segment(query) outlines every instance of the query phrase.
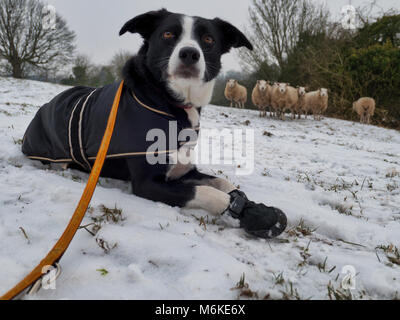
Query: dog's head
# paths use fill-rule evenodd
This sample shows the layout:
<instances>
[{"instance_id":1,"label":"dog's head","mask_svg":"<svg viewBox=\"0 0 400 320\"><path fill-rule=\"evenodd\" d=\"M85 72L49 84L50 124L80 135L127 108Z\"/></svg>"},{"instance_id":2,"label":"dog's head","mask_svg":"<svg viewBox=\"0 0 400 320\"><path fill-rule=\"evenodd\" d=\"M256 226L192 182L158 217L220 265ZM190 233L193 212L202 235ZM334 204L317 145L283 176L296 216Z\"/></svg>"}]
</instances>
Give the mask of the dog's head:
<instances>
[{"instance_id":1,"label":"dog's head","mask_svg":"<svg viewBox=\"0 0 400 320\"><path fill-rule=\"evenodd\" d=\"M158 11L153 11L136 17L126 23L120 31L120 36L127 32L138 33L144 38L144 44L139 53L145 57L146 66L155 78L164 82L169 90L180 100L199 106L209 103L214 85L214 81L221 69L221 59L222 55L229 52L231 48L246 47L252 51L252 46L243 33L229 23L217 18L212 20L196 17L192 17L169 12L165 9Z\"/></svg>"}]
</instances>

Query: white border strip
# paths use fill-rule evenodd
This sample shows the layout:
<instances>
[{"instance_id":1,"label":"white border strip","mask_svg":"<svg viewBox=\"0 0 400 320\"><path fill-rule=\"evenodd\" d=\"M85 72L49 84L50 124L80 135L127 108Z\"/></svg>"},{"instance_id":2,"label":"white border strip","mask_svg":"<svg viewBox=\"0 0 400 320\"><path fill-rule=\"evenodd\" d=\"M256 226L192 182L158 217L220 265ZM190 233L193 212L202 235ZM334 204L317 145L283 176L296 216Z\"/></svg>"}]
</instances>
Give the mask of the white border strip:
<instances>
[{"instance_id":1,"label":"white border strip","mask_svg":"<svg viewBox=\"0 0 400 320\"><path fill-rule=\"evenodd\" d=\"M92 91L86 99L83 105L80 113L79 126L79 140L80 150L82 157L85 161L88 166L88 167L91 171L92 168L88 160L85 156L85 154L83 149L82 136L82 126L83 114L86 107L87 103L90 98L97 90L98 89L96 89Z\"/></svg>"},{"instance_id":2,"label":"white border strip","mask_svg":"<svg viewBox=\"0 0 400 320\"><path fill-rule=\"evenodd\" d=\"M69 139L69 143L71 156L74 161L80 165L85 168L85 167L83 164L76 160L76 159L74 156L72 144L71 129L72 131L72 122L74 115L75 111L77 107L81 101L83 97L81 97L78 101L73 109L69 122L69 133L68 131Z\"/></svg>"}]
</instances>

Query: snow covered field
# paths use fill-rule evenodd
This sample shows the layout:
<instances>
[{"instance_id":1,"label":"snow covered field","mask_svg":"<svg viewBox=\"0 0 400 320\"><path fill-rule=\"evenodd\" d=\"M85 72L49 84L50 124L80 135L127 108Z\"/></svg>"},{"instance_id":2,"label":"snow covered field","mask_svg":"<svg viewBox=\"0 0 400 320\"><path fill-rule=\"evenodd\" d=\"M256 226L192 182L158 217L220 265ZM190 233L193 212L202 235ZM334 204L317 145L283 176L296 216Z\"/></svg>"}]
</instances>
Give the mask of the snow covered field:
<instances>
[{"instance_id":1,"label":"snow covered field","mask_svg":"<svg viewBox=\"0 0 400 320\"><path fill-rule=\"evenodd\" d=\"M138 198L129 193L130 184L104 179L100 182L83 225L92 225L80 230L62 261L63 273L57 281L57 290L43 290L30 299L246 299L250 298L327 299L345 298L362 299L391 299L400 297L400 230L400 132L331 119L315 122L311 120L281 121L259 118L257 112L210 106L204 109L202 128L250 128L256 131L255 171L251 176L235 176L235 166L204 166L203 171L225 177L240 187L253 200L280 208L288 214L289 228L279 239L268 241L250 238L229 218L216 219L201 211L184 211ZM9 289L39 262L52 247L65 228L83 191L87 175L71 170L63 171L55 166L50 167L25 159L20 150L23 134L38 108L67 87L37 82L0 78L0 295ZM342 288L347 269L356 271L352 291ZM243 273L246 279L239 283Z\"/></svg>"}]
</instances>

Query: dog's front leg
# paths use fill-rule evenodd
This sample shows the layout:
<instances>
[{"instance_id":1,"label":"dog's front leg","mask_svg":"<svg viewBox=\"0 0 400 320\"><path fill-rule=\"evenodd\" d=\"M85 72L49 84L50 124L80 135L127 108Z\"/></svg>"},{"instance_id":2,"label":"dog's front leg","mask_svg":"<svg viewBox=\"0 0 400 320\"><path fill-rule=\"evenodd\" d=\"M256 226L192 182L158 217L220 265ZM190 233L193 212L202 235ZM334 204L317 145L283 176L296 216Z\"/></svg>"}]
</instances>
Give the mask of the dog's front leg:
<instances>
[{"instance_id":1,"label":"dog's front leg","mask_svg":"<svg viewBox=\"0 0 400 320\"><path fill-rule=\"evenodd\" d=\"M186 182L190 182L196 185L199 185L212 187L227 194L228 194L237 189L234 185L225 179L219 178L199 172L196 168L191 171L183 177L180 179Z\"/></svg>"},{"instance_id":2,"label":"dog's front leg","mask_svg":"<svg viewBox=\"0 0 400 320\"><path fill-rule=\"evenodd\" d=\"M195 191L193 199L188 202L185 206L185 208L192 209L202 209L207 211L214 215L220 215L227 211L230 205L231 199L230 195L215 188L207 186L195 186Z\"/></svg>"},{"instance_id":3,"label":"dog's front leg","mask_svg":"<svg viewBox=\"0 0 400 320\"><path fill-rule=\"evenodd\" d=\"M133 193L138 196L152 201L161 202L174 207L193 209L202 209L207 211L214 215L218 215L223 213L228 209L231 200L230 196L226 193L209 186L200 186L193 183L180 180L172 181L159 181L156 179L149 178L139 183L135 182L132 182L133 188Z\"/></svg>"},{"instance_id":4,"label":"dog's front leg","mask_svg":"<svg viewBox=\"0 0 400 320\"><path fill-rule=\"evenodd\" d=\"M192 179L184 178L167 180L162 166L151 166L143 161L136 159L127 161L132 183L132 190L135 195L152 201L161 202L174 207L203 209L215 215L222 214L228 209L231 199L228 193L230 188L228 187L225 192L219 190L215 188L210 184L206 185L199 182L200 176L192 175Z\"/></svg>"},{"instance_id":5,"label":"dog's front leg","mask_svg":"<svg viewBox=\"0 0 400 320\"><path fill-rule=\"evenodd\" d=\"M229 208L232 199L230 193L237 189L236 187L226 180L212 176L200 173L196 168L180 179L181 181L195 185L195 198L187 204L187 208L199 208L204 209L215 215L222 214Z\"/></svg>"},{"instance_id":6,"label":"dog's front leg","mask_svg":"<svg viewBox=\"0 0 400 320\"><path fill-rule=\"evenodd\" d=\"M202 208L216 215L225 213L231 206L235 196L239 195L247 200L246 195L240 191L230 182L224 179L201 173L195 168L180 179L182 182L197 185L196 189L195 198L187 204L187 207L192 208Z\"/></svg>"},{"instance_id":7,"label":"dog's front leg","mask_svg":"<svg viewBox=\"0 0 400 320\"><path fill-rule=\"evenodd\" d=\"M221 215L226 213L230 215L234 218L240 220L240 226L246 230L248 234L263 238L274 238L283 232L287 225L287 219L285 215L281 210L249 201L245 195L226 180L202 174L195 169L179 179L175 180L167 180L163 170L157 170L157 166L146 168L146 164L142 162L135 162L135 160L129 160L128 165L132 181L133 193L138 196L150 200L164 203L174 207L197 209L203 209L214 215Z\"/></svg>"},{"instance_id":8,"label":"dog's front leg","mask_svg":"<svg viewBox=\"0 0 400 320\"><path fill-rule=\"evenodd\" d=\"M221 213L219 210L228 204L228 208L221 212L230 214L234 218L240 220L240 225L250 234L263 238L273 238L281 234L285 229L287 225L287 219L285 214L280 210L276 208L266 206L262 204L257 204L249 200L246 195L227 180L200 173L197 169L193 170L180 179L188 183L198 185L196 189L195 197L192 201L188 203L188 206L200 207L205 208L210 205L208 211L213 212L212 208L219 208L214 213ZM216 206L220 203L220 207Z\"/></svg>"},{"instance_id":9,"label":"dog's front leg","mask_svg":"<svg viewBox=\"0 0 400 320\"><path fill-rule=\"evenodd\" d=\"M187 186L194 186L194 195L192 199L186 203L185 208L203 209L215 215L219 215L225 213L231 204L232 198L231 193L238 189L227 180L204 174L200 172L196 168L177 180L173 180L170 182L176 184L180 182Z\"/></svg>"}]
</instances>

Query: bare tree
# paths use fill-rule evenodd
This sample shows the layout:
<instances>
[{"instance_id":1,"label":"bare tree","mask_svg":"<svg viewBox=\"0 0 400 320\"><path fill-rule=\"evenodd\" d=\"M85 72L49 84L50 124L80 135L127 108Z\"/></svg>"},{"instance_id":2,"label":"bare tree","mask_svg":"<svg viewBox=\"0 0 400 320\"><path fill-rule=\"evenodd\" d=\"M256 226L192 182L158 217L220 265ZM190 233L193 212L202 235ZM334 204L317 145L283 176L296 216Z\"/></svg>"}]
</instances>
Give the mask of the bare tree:
<instances>
[{"instance_id":1,"label":"bare tree","mask_svg":"<svg viewBox=\"0 0 400 320\"><path fill-rule=\"evenodd\" d=\"M388 16L399 14L399 10L395 8L391 8L387 10L380 6L379 5L377 0L372 0L369 2L367 2L355 8L356 13L357 25L360 28L364 27L364 26L369 24L375 22L379 17Z\"/></svg>"},{"instance_id":2,"label":"bare tree","mask_svg":"<svg viewBox=\"0 0 400 320\"><path fill-rule=\"evenodd\" d=\"M266 61L277 64L282 67L286 58L295 46L301 34L306 31L310 33L317 32L325 29L328 23L329 16L329 12L324 5L318 5L309 0L252 0L252 4L249 9L250 19L250 29L246 32L256 49L252 52L240 51L239 55L246 69L251 70L257 69L260 65Z\"/></svg>"},{"instance_id":3,"label":"bare tree","mask_svg":"<svg viewBox=\"0 0 400 320\"><path fill-rule=\"evenodd\" d=\"M132 57L132 55L129 51L123 50L119 50L113 57L111 61L111 65L115 79L122 79L122 70L128 60L128 59Z\"/></svg>"},{"instance_id":4,"label":"bare tree","mask_svg":"<svg viewBox=\"0 0 400 320\"><path fill-rule=\"evenodd\" d=\"M73 76L77 84L82 85L89 85L91 77L93 76L95 67L91 62L89 57L85 55L81 54L76 57L74 61L74 64L72 68Z\"/></svg>"},{"instance_id":5,"label":"bare tree","mask_svg":"<svg viewBox=\"0 0 400 320\"><path fill-rule=\"evenodd\" d=\"M75 38L74 32L70 31L64 19L57 15L55 21L55 28L45 26L44 4L37 0L0 0L0 58L6 61L9 68L14 78L22 78L28 67L40 69L45 71L68 64L71 60L75 48L73 43Z\"/></svg>"}]
</instances>

